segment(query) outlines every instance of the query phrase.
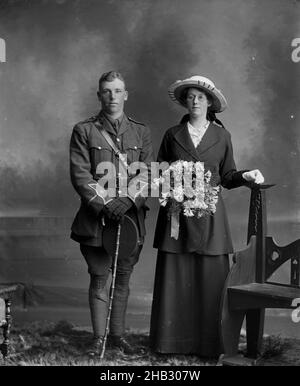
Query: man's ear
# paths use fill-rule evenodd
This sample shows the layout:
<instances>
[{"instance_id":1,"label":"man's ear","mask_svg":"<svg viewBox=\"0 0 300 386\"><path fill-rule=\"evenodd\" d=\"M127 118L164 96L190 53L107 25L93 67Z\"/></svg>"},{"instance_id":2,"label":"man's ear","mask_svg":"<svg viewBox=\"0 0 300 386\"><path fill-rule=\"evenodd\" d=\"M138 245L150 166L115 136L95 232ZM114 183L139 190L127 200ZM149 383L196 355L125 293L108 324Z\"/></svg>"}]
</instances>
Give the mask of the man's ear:
<instances>
[{"instance_id":1,"label":"man's ear","mask_svg":"<svg viewBox=\"0 0 300 386\"><path fill-rule=\"evenodd\" d=\"M101 92L97 91L97 95L99 102L100 100L100 93Z\"/></svg>"},{"instance_id":2,"label":"man's ear","mask_svg":"<svg viewBox=\"0 0 300 386\"><path fill-rule=\"evenodd\" d=\"M126 102L128 99L128 92L126 89L124 99Z\"/></svg>"}]
</instances>

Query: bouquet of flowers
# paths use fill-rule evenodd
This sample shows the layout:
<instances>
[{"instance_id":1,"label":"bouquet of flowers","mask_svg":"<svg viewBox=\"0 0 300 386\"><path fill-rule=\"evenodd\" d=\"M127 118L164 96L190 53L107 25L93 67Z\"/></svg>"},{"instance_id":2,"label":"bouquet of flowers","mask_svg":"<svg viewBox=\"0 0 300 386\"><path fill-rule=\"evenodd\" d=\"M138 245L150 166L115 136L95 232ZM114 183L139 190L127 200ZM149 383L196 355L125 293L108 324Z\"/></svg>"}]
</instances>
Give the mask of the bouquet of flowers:
<instances>
[{"instance_id":1,"label":"bouquet of flowers","mask_svg":"<svg viewBox=\"0 0 300 386\"><path fill-rule=\"evenodd\" d=\"M196 216L198 218L215 213L220 186L212 186L211 181L212 174L211 171L205 171L203 162L191 162L179 160L171 164L167 169L163 171L160 177L154 180L154 183L162 188L161 198L159 199L161 206L168 206L168 214L171 219L171 236L178 240L179 228L179 216L181 212L188 217L192 217Z\"/></svg>"}]
</instances>

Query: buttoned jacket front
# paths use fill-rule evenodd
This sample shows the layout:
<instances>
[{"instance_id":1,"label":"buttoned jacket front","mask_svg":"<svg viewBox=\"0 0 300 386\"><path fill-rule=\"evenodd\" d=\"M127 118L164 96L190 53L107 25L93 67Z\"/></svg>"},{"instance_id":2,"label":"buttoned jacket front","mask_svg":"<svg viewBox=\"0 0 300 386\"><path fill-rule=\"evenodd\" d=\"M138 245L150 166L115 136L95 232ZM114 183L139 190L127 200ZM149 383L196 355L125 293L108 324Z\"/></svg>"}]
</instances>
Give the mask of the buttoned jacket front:
<instances>
[{"instance_id":1,"label":"buttoned jacket front","mask_svg":"<svg viewBox=\"0 0 300 386\"><path fill-rule=\"evenodd\" d=\"M112 148L101 133L103 129L107 131L116 145L122 153L127 154L127 160L128 166L134 162L143 162L150 168L150 164L153 160L153 151L150 130L143 124L137 122L125 115L119 129L117 134L100 113L99 115L78 123L73 130L70 143L70 172L72 184L79 195L81 200L81 205L72 225L72 232L71 237L77 241L88 244L100 246L102 242L102 234L103 224L101 220L101 212L105 204L102 198L97 194L96 187L98 180L103 176L99 171L99 164L106 162L110 162L115 166L118 173L119 160ZM134 204L127 214L131 217L136 220L140 232L140 236L144 236L145 232L145 227L144 220L146 207L145 202L145 198L141 197L133 198Z\"/></svg>"},{"instance_id":2,"label":"buttoned jacket front","mask_svg":"<svg viewBox=\"0 0 300 386\"><path fill-rule=\"evenodd\" d=\"M204 162L205 170L210 170L212 174L212 181L214 185L220 185L228 189L231 189L242 185L246 182L242 176L243 171L237 171L234 160L230 133L222 127L214 123L210 123L200 143L196 149L189 134L187 124L184 123L167 130L161 145L158 156L158 162L166 161L170 163L180 160L191 161L195 162L199 161ZM171 236L171 223L170 218L167 213L167 207L160 207L156 228L154 242L154 247L163 251L175 253L196 252L200 254L211 255L217 255L231 253L233 252L232 242L225 208L221 193L220 193L215 214L200 218L192 217L186 217L181 212L179 222L180 222L179 235L177 240Z\"/></svg>"}]
</instances>

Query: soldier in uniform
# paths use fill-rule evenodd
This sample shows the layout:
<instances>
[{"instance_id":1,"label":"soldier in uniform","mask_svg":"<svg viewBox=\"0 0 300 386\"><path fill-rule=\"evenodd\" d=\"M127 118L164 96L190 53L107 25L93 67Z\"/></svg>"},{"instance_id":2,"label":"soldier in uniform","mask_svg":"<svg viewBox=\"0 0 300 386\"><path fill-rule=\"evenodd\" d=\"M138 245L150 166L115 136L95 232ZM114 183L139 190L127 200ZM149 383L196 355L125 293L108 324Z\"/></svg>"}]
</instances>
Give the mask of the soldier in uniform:
<instances>
[{"instance_id":1,"label":"soldier in uniform","mask_svg":"<svg viewBox=\"0 0 300 386\"><path fill-rule=\"evenodd\" d=\"M134 120L124 113L124 104L128 97L124 79L120 73L113 71L102 74L99 83L99 89L97 93L102 108L98 115L76 124L73 130L70 143L70 171L72 183L81 200L81 204L72 225L71 238L80 243L80 250L87 263L90 277L89 296L89 303L94 336L91 346L87 349L90 355L98 354L102 345L105 328L108 304L107 281L112 263L112 259L102 246L102 234L106 218L110 221L121 222L125 214L131 217L135 222L139 231L139 242L135 250L130 257L126 259L118 258L114 296L111 315L109 341L111 345L120 348L126 353L133 353L137 350L131 346L124 336L125 324L125 317L129 292L129 282L132 271L139 258L145 234L145 227L144 220L147 207L145 203L146 198L141 196L121 196L117 194L108 200L102 198L94 189L102 175L97 168L103 162L111 162L118 170L119 160L113 149L101 134L101 130L105 130L121 153L126 155L128 165L134 162L143 162L150 168L150 164L153 160L153 151L150 131L145 125Z\"/></svg>"}]
</instances>

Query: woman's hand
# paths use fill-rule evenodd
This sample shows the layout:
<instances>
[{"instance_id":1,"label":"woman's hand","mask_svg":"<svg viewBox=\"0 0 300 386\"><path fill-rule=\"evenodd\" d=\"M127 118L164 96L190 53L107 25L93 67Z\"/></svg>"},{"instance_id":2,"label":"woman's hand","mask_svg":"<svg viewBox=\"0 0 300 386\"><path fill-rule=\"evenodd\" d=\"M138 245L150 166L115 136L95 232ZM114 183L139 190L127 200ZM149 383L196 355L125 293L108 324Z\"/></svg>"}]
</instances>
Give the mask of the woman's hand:
<instances>
[{"instance_id":1,"label":"woman's hand","mask_svg":"<svg viewBox=\"0 0 300 386\"><path fill-rule=\"evenodd\" d=\"M243 173L242 176L245 180L249 182L253 182L257 184L261 184L264 182L264 178L260 170L256 169L254 170L248 171Z\"/></svg>"}]
</instances>

